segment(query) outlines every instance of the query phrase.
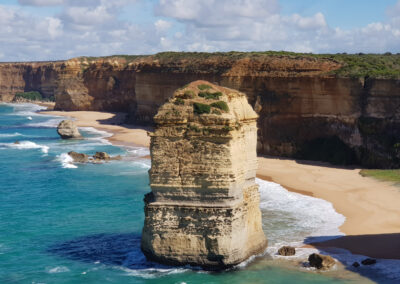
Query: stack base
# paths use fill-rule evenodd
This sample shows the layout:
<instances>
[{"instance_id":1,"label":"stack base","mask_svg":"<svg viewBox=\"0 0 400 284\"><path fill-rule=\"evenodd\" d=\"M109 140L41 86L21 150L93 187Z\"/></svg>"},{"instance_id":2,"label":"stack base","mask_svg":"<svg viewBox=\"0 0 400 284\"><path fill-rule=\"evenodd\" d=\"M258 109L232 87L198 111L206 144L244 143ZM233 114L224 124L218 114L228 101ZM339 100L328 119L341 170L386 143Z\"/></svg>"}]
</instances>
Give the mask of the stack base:
<instances>
[{"instance_id":1,"label":"stack base","mask_svg":"<svg viewBox=\"0 0 400 284\"><path fill-rule=\"evenodd\" d=\"M263 253L267 246L267 241L261 227L261 213L258 207L259 203L258 185L254 185L247 188L244 192L244 196L242 201L221 206L215 205L206 205L194 204L186 205L163 202L154 202L151 193L145 198L145 224L143 230L141 247L144 254L150 260L169 265L188 265L199 266L208 270L219 270L234 266L246 260L251 256Z\"/></svg>"}]
</instances>

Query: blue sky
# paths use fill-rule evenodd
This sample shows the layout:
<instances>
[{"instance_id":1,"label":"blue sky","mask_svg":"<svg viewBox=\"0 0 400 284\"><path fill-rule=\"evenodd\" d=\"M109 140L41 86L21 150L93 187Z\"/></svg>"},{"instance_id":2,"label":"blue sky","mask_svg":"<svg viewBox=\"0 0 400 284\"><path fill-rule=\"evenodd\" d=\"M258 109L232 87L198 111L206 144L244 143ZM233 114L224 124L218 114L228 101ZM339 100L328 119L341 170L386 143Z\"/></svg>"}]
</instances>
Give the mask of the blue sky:
<instances>
[{"instance_id":1,"label":"blue sky","mask_svg":"<svg viewBox=\"0 0 400 284\"><path fill-rule=\"evenodd\" d=\"M327 53L346 52L350 53L363 52L379 53L389 51L395 53L400 52L400 0L361 1L357 0L180 0L0 0L0 61L52 60L69 58L83 55L92 56L119 54L146 54L169 50L180 51L225 51L236 50L245 51L284 50L302 52Z\"/></svg>"}]
</instances>

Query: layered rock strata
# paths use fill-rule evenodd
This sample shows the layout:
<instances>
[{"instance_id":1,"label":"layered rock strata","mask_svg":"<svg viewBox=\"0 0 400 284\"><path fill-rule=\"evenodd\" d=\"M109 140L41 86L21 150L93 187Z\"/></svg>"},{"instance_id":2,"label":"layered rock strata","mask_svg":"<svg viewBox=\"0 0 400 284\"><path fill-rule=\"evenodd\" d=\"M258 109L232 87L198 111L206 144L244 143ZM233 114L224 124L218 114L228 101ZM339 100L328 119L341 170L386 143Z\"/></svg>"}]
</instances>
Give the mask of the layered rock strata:
<instances>
[{"instance_id":1,"label":"layered rock strata","mask_svg":"<svg viewBox=\"0 0 400 284\"><path fill-rule=\"evenodd\" d=\"M332 73L343 67L342 63L328 58L314 58L301 55L284 56L280 55L257 55L248 53L238 56L228 53L204 54L191 53L185 54L164 53L149 56L96 58L78 58L57 62L0 63L0 101L12 101L16 92L31 91L39 91L45 99L55 96L56 110L68 110L120 111L129 113L129 122L136 124L151 124L156 111L173 93L176 88L195 80L203 79L246 93L249 102L259 115L258 153L263 154L304 159L323 160L338 164L359 164L363 166L377 168L400 168L400 78L374 78L367 76L357 77L336 75Z\"/></svg>"},{"instance_id":2,"label":"layered rock strata","mask_svg":"<svg viewBox=\"0 0 400 284\"><path fill-rule=\"evenodd\" d=\"M256 145L257 141L257 115L247 101L245 94L229 89L217 86L204 81L196 81L185 87L177 90L172 98L160 108L154 119L156 124L155 131L151 135L151 153L152 167L149 172L152 192L145 196L145 221L142 237L142 250L149 259L168 264L184 265L189 264L211 269L220 269L235 265L245 260L252 255L262 253L266 247L267 241L262 230L258 186L255 182L255 177L257 166Z\"/></svg>"}]
</instances>

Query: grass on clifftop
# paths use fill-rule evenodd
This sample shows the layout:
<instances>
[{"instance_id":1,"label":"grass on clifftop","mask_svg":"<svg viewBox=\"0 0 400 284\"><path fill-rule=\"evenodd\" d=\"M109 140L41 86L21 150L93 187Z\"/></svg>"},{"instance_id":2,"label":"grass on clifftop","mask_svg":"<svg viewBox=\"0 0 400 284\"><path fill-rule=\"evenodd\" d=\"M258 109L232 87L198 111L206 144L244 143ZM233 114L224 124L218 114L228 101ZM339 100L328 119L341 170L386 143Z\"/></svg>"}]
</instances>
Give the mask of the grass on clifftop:
<instances>
[{"instance_id":1,"label":"grass on clifftop","mask_svg":"<svg viewBox=\"0 0 400 284\"><path fill-rule=\"evenodd\" d=\"M214 59L233 60L237 60L245 58L249 58L253 60L257 60L257 58L274 57L294 59L311 58L319 60L331 60L340 63L342 67L327 74L336 75L340 77L348 77L363 78L367 77L376 78L400 78L400 53L394 54L389 53L381 54L366 54L362 53L352 54L341 53L333 54L322 54L300 53L281 51L245 52L230 51L232 52L216 52L212 53L198 52L163 52L152 55L116 55L104 57L80 57L82 62L85 58L90 61L97 59L124 58L128 64L136 60L150 58L148 59L158 60L162 62L174 62L182 60L188 61Z\"/></svg>"},{"instance_id":2,"label":"grass on clifftop","mask_svg":"<svg viewBox=\"0 0 400 284\"><path fill-rule=\"evenodd\" d=\"M370 177L375 178L379 180L392 182L399 183L400 183L400 170L398 169L394 170L361 170L360 173L363 177Z\"/></svg>"}]
</instances>

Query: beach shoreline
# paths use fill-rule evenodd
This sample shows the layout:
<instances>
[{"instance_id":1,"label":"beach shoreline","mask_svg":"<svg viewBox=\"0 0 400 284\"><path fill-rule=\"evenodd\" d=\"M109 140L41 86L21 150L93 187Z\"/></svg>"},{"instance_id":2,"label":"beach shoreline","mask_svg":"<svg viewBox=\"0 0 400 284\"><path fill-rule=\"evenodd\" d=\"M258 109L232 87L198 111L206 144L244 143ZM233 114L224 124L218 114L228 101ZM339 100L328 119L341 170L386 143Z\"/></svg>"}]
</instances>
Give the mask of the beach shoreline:
<instances>
[{"instance_id":1,"label":"beach shoreline","mask_svg":"<svg viewBox=\"0 0 400 284\"><path fill-rule=\"evenodd\" d=\"M339 228L346 236L333 239L329 241L311 244L315 247L325 249L332 247L346 249L353 253L377 258L400 259L400 222L398 222L400 215L400 188L390 183L377 180L359 175L360 168L341 168L322 163L258 156L259 167L256 176L261 179L278 183L288 190L294 192L323 199L331 203L336 211L346 217L345 223ZM148 132L153 130L148 127L142 127L123 124L125 117L125 113L118 113L87 111L72 111L68 112L47 110L40 112L41 114L70 117L76 120L78 127L90 127L109 132L113 135L107 138L113 145L122 146L134 146L149 147L151 141Z\"/></svg>"}]
</instances>

